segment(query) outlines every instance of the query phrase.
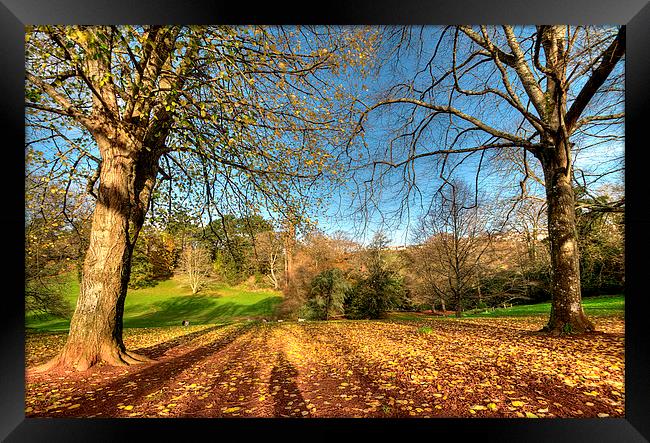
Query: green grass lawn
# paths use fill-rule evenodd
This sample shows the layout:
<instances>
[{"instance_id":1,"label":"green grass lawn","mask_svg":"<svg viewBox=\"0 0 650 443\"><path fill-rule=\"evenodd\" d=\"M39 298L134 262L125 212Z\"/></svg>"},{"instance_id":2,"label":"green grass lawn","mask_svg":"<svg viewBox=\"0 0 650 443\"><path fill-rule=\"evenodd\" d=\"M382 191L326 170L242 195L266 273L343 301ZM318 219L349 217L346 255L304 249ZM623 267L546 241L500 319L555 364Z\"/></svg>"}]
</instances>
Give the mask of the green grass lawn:
<instances>
[{"instance_id":1,"label":"green grass lawn","mask_svg":"<svg viewBox=\"0 0 650 443\"><path fill-rule=\"evenodd\" d=\"M602 295L604 296L587 297L583 298L583 307L587 315L600 316L624 316L624 295ZM469 313L463 313L462 317L473 318L508 317L549 315L551 307L550 302L527 305L518 305L507 308L498 308L493 311L492 310ZM399 313L392 313L390 317L396 320L402 320L421 319L422 315L401 312Z\"/></svg>"},{"instance_id":2,"label":"green grass lawn","mask_svg":"<svg viewBox=\"0 0 650 443\"><path fill-rule=\"evenodd\" d=\"M189 320L191 324L212 324L241 319L272 315L276 307L282 301L282 293L271 290L250 290L215 283L195 295L178 278L159 282L156 286L135 290L129 290L125 303L124 328L144 327L177 326L184 320ZM27 312L26 319L26 327L31 330L44 331L57 331L69 329L70 319L50 316L37 316ZM79 284L72 274L65 292L65 299L74 307L79 293Z\"/></svg>"},{"instance_id":3,"label":"green grass lawn","mask_svg":"<svg viewBox=\"0 0 650 443\"><path fill-rule=\"evenodd\" d=\"M624 315L624 295L603 295L605 296L583 297L583 306L584 310L587 315L603 316L614 315ZM498 308L493 311L483 312L479 312L467 315L473 317L493 317L524 316L549 315L551 307L551 302L528 305L519 305L508 308Z\"/></svg>"}]
</instances>

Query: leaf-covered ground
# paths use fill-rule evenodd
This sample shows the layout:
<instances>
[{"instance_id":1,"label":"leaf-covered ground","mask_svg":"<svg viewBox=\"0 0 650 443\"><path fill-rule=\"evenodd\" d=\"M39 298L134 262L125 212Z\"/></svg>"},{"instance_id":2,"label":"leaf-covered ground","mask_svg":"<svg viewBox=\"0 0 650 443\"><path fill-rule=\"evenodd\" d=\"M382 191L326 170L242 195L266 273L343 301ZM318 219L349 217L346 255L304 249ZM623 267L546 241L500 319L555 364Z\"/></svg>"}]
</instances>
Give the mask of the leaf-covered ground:
<instances>
[{"instance_id":1,"label":"leaf-covered ground","mask_svg":"<svg viewBox=\"0 0 650 443\"><path fill-rule=\"evenodd\" d=\"M293 322L273 323L243 322L226 325L134 329L125 329L126 346L157 360L153 363L123 368L96 366L85 372L28 373L26 380L26 416L31 417L530 417L624 417L624 321L620 317L596 318L600 332L588 336L550 337L536 333L544 318L457 319L434 319L421 321ZM53 356L65 341L65 334L28 334L25 355L28 368Z\"/></svg>"}]
</instances>

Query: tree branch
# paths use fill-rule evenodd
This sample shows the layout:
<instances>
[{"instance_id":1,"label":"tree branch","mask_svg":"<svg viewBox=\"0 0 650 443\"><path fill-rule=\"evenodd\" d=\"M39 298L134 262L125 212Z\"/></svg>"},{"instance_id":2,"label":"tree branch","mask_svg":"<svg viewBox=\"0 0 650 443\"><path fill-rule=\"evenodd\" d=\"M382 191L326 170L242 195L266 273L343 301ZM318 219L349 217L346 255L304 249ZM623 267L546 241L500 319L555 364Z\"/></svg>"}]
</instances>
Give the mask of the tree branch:
<instances>
[{"instance_id":1,"label":"tree branch","mask_svg":"<svg viewBox=\"0 0 650 443\"><path fill-rule=\"evenodd\" d=\"M90 131L93 132L98 129L99 125L89 116L81 111L76 107L65 97L61 94L52 86L38 77L29 72L26 72L26 76L27 80L34 84L47 94L52 100L59 105L62 109L58 109L32 103L27 104L29 107L68 116L80 123Z\"/></svg>"},{"instance_id":2,"label":"tree branch","mask_svg":"<svg viewBox=\"0 0 650 443\"><path fill-rule=\"evenodd\" d=\"M580 116L592 98L605 81L616 65L624 55L625 51L626 35L625 26L621 26L615 39L606 50L602 53L602 62L595 70L574 101L566 115L565 121L569 134L573 131Z\"/></svg>"}]
</instances>

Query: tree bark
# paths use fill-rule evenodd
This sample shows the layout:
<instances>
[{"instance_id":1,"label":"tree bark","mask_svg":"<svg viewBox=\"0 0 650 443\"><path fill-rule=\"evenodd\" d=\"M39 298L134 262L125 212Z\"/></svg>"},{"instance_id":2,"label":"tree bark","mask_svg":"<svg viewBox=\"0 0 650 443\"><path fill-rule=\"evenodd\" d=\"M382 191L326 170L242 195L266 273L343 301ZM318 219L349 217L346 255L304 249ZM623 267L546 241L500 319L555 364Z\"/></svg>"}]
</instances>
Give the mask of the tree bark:
<instances>
[{"instance_id":1,"label":"tree bark","mask_svg":"<svg viewBox=\"0 0 650 443\"><path fill-rule=\"evenodd\" d=\"M570 160L566 154L568 148L561 143L541 160L545 176L548 213L548 229L550 244L552 274L551 278L552 290L552 302L549 323L542 329L554 334L590 332L595 329L593 324L586 316L582 308L578 245L575 218L575 197L571 182L571 170Z\"/></svg>"},{"instance_id":2,"label":"tree bark","mask_svg":"<svg viewBox=\"0 0 650 443\"><path fill-rule=\"evenodd\" d=\"M284 241L284 245L285 255L284 262L285 286L289 287L290 284L293 277L293 254L295 243L295 225L290 219L287 223L287 229L285 233Z\"/></svg>"},{"instance_id":3,"label":"tree bark","mask_svg":"<svg viewBox=\"0 0 650 443\"><path fill-rule=\"evenodd\" d=\"M101 362L113 365L127 365L144 362L151 359L127 351L122 339L124 306L130 274L132 252L144 219L157 173L157 158L146 150L128 149L121 143L113 143L104 137L96 137L103 159L101 169L97 202L94 210L89 244L84 263L80 293L70 326L70 333L62 351L53 359L36 370L45 370L55 366L69 366L81 371Z\"/></svg>"}]
</instances>

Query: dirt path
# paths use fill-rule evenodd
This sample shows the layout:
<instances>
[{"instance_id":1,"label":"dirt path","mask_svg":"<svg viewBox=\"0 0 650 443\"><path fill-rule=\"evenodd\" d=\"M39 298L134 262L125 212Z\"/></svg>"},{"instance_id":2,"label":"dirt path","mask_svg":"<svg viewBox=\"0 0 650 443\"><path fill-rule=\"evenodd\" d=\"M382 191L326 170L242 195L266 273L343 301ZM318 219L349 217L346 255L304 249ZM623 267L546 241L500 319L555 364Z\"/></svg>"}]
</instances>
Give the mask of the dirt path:
<instances>
[{"instance_id":1,"label":"dirt path","mask_svg":"<svg viewBox=\"0 0 650 443\"><path fill-rule=\"evenodd\" d=\"M191 331L173 330L163 341L155 342L161 331L141 332L131 341L145 343L137 351L157 360L153 363L125 368L98 366L81 373L70 371L28 375L26 381L26 415L32 417L407 417L482 416L505 417L569 417L624 416L624 340L618 331L589 337L553 338L537 336L524 326L517 329L509 318L508 323L447 321L424 323L367 322L289 323L266 324L254 322L200 328ZM40 349L35 341L28 344L28 361L33 358L29 349ZM60 337L48 337L49 343L63 343ZM430 325L431 329L422 334L422 325Z\"/></svg>"}]
</instances>

